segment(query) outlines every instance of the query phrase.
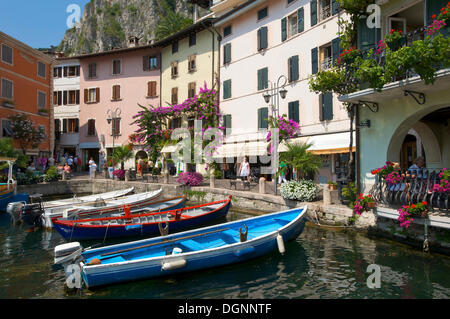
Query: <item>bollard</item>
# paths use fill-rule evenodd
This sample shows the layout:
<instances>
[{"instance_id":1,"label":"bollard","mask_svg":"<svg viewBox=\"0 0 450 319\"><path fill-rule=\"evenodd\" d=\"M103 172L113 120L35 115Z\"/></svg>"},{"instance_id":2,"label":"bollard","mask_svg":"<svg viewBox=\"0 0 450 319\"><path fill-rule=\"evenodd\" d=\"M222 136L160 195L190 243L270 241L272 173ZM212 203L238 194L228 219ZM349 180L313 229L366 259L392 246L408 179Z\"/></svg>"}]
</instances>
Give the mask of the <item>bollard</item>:
<instances>
[{"instance_id":1,"label":"bollard","mask_svg":"<svg viewBox=\"0 0 450 319\"><path fill-rule=\"evenodd\" d=\"M262 194L266 194L266 179L263 177L262 176L259 180L259 193Z\"/></svg>"},{"instance_id":2,"label":"bollard","mask_svg":"<svg viewBox=\"0 0 450 319\"><path fill-rule=\"evenodd\" d=\"M163 183L165 184L169 184L169 174L166 170L163 175Z\"/></svg>"},{"instance_id":3,"label":"bollard","mask_svg":"<svg viewBox=\"0 0 450 319\"><path fill-rule=\"evenodd\" d=\"M323 201L324 205L331 205L331 195L329 187L329 185L324 185L323 192Z\"/></svg>"},{"instance_id":4,"label":"bollard","mask_svg":"<svg viewBox=\"0 0 450 319\"><path fill-rule=\"evenodd\" d=\"M130 172L131 171L127 170L125 172L125 181L128 181L126 182L130 181Z\"/></svg>"},{"instance_id":5,"label":"bollard","mask_svg":"<svg viewBox=\"0 0 450 319\"><path fill-rule=\"evenodd\" d=\"M67 175L66 171L63 170L62 175L62 179L63 181L67 180Z\"/></svg>"}]
</instances>

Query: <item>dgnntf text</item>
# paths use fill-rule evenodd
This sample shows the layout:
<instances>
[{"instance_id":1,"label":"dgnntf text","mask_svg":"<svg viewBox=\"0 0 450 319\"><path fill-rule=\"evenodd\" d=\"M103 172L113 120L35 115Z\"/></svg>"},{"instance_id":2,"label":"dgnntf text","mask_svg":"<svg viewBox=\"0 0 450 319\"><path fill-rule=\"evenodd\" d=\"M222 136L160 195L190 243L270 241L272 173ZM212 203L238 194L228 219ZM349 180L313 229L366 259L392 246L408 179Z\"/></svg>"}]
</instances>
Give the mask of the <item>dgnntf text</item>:
<instances>
[{"instance_id":1,"label":"dgnntf text","mask_svg":"<svg viewBox=\"0 0 450 319\"><path fill-rule=\"evenodd\" d=\"M267 314L270 312L271 308L271 304L223 304L222 309L222 313L225 314L229 313L238 314Z\"/></svg>"}]
</instances>

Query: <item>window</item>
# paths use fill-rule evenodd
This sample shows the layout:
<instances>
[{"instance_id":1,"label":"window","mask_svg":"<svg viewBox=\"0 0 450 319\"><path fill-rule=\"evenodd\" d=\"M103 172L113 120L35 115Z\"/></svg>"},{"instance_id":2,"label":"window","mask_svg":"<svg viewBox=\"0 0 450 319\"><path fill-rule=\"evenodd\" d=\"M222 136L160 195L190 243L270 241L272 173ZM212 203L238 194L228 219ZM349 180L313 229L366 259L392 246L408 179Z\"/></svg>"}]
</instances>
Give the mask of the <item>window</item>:
<instances>
[{"instance_id":1,"label":"window","mask_svg":"<svg viewBox=\"0 0 450 319\"><path fill-rule=\"evenodd\" d=\"M332 67L333 64L332 49L331 43L328 44L321 47L320 46L319 52L320 56L319 57L320 66L320 70L326 70Z\"/></svg>"},{"instance_id":2,"label":"window","mask_svg":"<svg viewBox=\"0 0 450 319\"><path fill-rule=\"evenodd\" d=\"M157 82L155 81L152 81L148 82L148 87L147 96L150 97L156 97L158 95L157 92Z\"/></svg>"},{"instance_id":3,"label":"window","mask_svg":"<svg viewBox=\"0 0 450 319\"><path fill-rule=\"evenodd\" d=\"M87 136L94 136L96 135L95 120L96 119L89 119L88 121L88 125Z\"/></svg>"},{"instance_id":4,"label":"window","mask_svg":"<svg viewBox=\"0 0 450 319\"><path fill-rule=\"evenodd\" d=\"M115 75L120 75L121 73L121 60L113 60L113 70L112 74Z\"/></svg>"},{"instance_id":5,"label":"window","mask_svg":"<svg viewBox=\"0 0 450 319\"><path fill-rule=\"evenodd\" d=\"M44 78L45 80L46 76L46 64L42 63L43 62L38 62L37 66L38 70L37 72L38 76Z\"/></svg>"},{"instance_id":6,"label":"window","mask_svg":"<svg viewBox=\"0 0 450 319\"><path fill-rule=\"evenodd\" d=\"M67 104L70 105L78 105L79 103L79 97L80 91L78 90L71 90L67 92L68 94L68 99Z\"/></svg>"},{"instance_id":7,"label":"window","mask_svg":"<svg viewBox=\"0 0 450 319\"><path fill-rule=\"evenodd\" d=\"M257 86L258 91L268 88L268 69L267 67L259 70L258 69L257 75L258 73L258 88Z\"/></svg>"},{"instance_id":8,"label":"window","mask_svg":"<svg viewBox=\"0 0 450 319\"><path fill-rule=\"evenodd\" d=\"M171 74L172 78L174 78L178 76L178 61L175 61L171 63Z\"/></svg>"},{"instance_id":9,"label":"window","mask_svg":"<svg viewBox=\"0 0 450 319\"><path fill-rule=\"evenodd\" d=\"M224 27L223 32L223 36L224 38L232 34L232 26L230 25L226 27Z\"/></svg>"},{"instance_id":10,"label":"window","mask_svg":"<svg viewBox=\"0 0 450 319\"><path fill-rule=\"evenodd\" d=\"M319 13L320 21L324 20L331 16L331 0L321 0L317 3L319 3Z\"/></svg>"},{"instance_id":11,"label":"window","mask_svg":"<svg viewBox=\"0 0 450 319\"><path fill-rule=\"evenodd\" d=\"M226 64L230 63L231 61L231 43L228 43L224 45L223 50L223 63Z\"/></svg>"},{"instance_id":12,"label":"window","mask_svg":"<svg viewBox=\"0 0 450 319\"><path fill-rule=\"evenodd\" d=\"M11 123L10 121L6 119L2 119L1 121L2 127L2 137L12 137L12 132Z\"/></svg>"},{"instance_id":13,"label":"window","mask_svg":"<svg viewBox=\"0 0 450 319\"><path fill-rule=\"evenodd\" d=\"M178 88L174 87L176 88L172 88L171 97L171 101L172 105L174 105L178 104Z\"/></svg>"},{"instance_id":14,"label":"window","mask_svg":"<svg viewBox=\"0 0 450 319\"><path fill-rule=\"evenodd\" d=\"M268 121L267 123L268 117L268 109L269 108L266 107L258 109L258 128L259 130L268 128Z\"/></svg>"},{"instance_id":15,"label":"window","mask_svg":"<svg viewBox=\"0 0 450 319\"><path fill-rule=\"evenodd\" d=\"M13 99L13 82L9 80L5 79L2 79L1 82L1 97L4 98L9 99Z\"/></svg>"},{"instance_id":16,"label":"window","mask_svg":"<svg viewBox=\"0 0 450 319\"><path fill-rule=\"evenodd\" d=\"M13 64L13 49L5 44L2 44L1 49L1 58L2 62L4 62L8 64Z\"/></svg>"},{"instance_id":17,"label":"window","mask_svg":"<svg viewBox=\"0 0 450 319\"><path fill-rule=\"evenodd\" d=\"M46 107L47 101L46 93L44 92L38 91L37 94L37 103L38 109L45 109Z\"/></svg>"},{"instance_id":18,"label":"window","mask_svg":"<svg viewBox=\"0 0 450 319\"><path fill-rule=\"evenodd\" d=\"M55 67L54 70L54 78L61 78L62 76L62 72L63 68L61 67Z\"/></svg>"},{"instance_id":19,"label":"window","mask_svg":"<svg viewBox=\"0 0 450 319\"><path fill-rule=\"evenodd\" d=\"M294 13L282 19L281 22L282 41L284 41L289 38L295 36L295 35L304 31L304 9L305 8L301 7Z\"/></svg>"},{"instance_id":20,"label":"window","mask_svg":"<svg viewBox=\"0 0 450 319\"><path fill-rule=\"evenodd\" d=\"M257 12L257 19L258 21L263 19L268 16L268 8L266 7L262 9Z\"/></svg>"},{"instance_id":21,"label":"window","mask_svg":"<svg viewBox=\"0 0 450 319\"><path fill-rule=\"evenodd\" d=\"M54 119L54 129L56 134L60 133L61 131L61 120L59 119Z\"/></svg>"},{"instance_id":22,"label":"window","mask_svg":"<svg viewBox=\"0 0 450 319\"><path fill-rule=\"evenodd\" d=\"M79 66L70 66L68 67L67 76L70 77L74 77L79 76L80 68Z\"/></svg>"},{"instance_id":23,"label":"window","mask_svg":"<svg viewBox=\"0 0 450 319\"><path fill-rule=\"evenodd\" d=\"M177 41L173 43L172 46L172 54L177 53L178 51L178 41Z\"/></svg>"},{"instance_id":24,"label":"window","mask_svg":"<svg viewBox=\"0 0 450 319\"><path fill-rule=\"evenodd\" d=\"M299 123L299 101L288 102L288 115L289 119Z\"/></svg>"},{"instance_id":25,"label":"window","mask_svg":"<svg viewBox=\"0 0 450 319\"><path fill-rule=\"evenodd\" d=\"M196 90L196 83L194 82L192 82L188 84L188 98L193 98L195 96Z\"/></svg>"},{"instance_id":26,"label":"window","mask_svg":"<svg viewBox=\"0 0 450 319\"><path fill-rule=\"evenodd\" d=\"M120 85L113 85L112 88L112 100L115 101L120 100L121 98L120 89Z\"/></svg>"},{"instance_id":27,"label":"window","mask_svg":"<svg viewBox=\"0 0 450 319\"><path fill-rule=\"evenodd\" d=\"M327 94L322 94L319 96L320 104L320 120L323 121L332 120L333 118L333 97L332 93L325 93Z\"/></svg>"},{"instance_id":28,"label":"window","mask_svg":"<svg viewBox=\"0 0 450 319\"><path fill-rule=\"evenodd\" d=\"M121 135L121 119L119 118L113 118L111 124L111 136L116 136Z\"/></svg>"},{"instance_id":29,"label":"window","mask_svg":"<svg viewBox=\"0 0 450 319\"><path fill-rule=\"evenodd\" d=\"M189 55L188 62L188 71L191 72L196 71L196 55L191 55L190 57Z\"/></svg>"},{"instance_id":30,"label":"window","mask_svg":"<svg viewBox=\"0 0 450 319\"><path fill-rule=\"evenodd\" d=\"M100 100L100 89L98 88L91 88L89 89L85 89L84 92L84 102L87 103L98 103Z\"/></svg>"},{"instance_id":31,"label":"window","mask_svg":"<svg viewBox=\"0 0 450 319\"><path fill-rule=\"evenodd\" d=\"M93 78L97 77L96 70L96 63L90 63L88 67L88 76L89 78Z\"/></svg>"},{"instance_id":32,"label":"window","mask_svg":"<svg viewBox=\"0 0 450 319\"><path fill-rule=\"evenodd\" d=\"M190 47L196 45L196 33L193 33L189 35L189 45Z\"/></svg>"},{"instance_id":33,"label":"window","mask_svg":"<svg viewBox=\"0 0 450 319\"><path fill-rule=\"evenodd\" d=\"M287 0L287 3L288 5L294 2L296 0Z\"/></svg>"},{"instance_id":34,"label":"window","mask_svg":"<svg viewBox=\"0 0 450 319\"><path fill-rule=\"evenodd\" d=\"M258 41L257 46L258 51L260 51L268 48L268 30L266 26L265 26L258 29L257 33L257 37Z\"/></svg>"},{"instance_id":35,"label":"window","mask_svg":"<svg viewBox=\"0 0 450 319\"><path fill-rule=\"evenodd\" d=\"M159 69L159 61L158 56L154 55L155 56L144 56L143 59L143 70L146 71L150 71Z\"/></svg>"},{"instance_id":36,"label":"window","mask_svg":"<svg viewBox=\"0 0 450 319\"><path fill-rule=\"evenodd\" d=\"M67 119L67 128L66 133L78 133L79 129L79 120L77 119Z\"/></svg>"},{"instance_id":37,"label":"window","mask_svg":"<svg viewBox=\"0 0 450 319\"><path fill-rule=\"evenodd\" d=\"M288 59L288 81L290 82L297 81L299 78L299 59L298 55L294 56L293 56Z\"/></svg>"},{"instance_id":38,"label":"window","mask_svg":"<svg viewBox=\"0 0 450 319\"><path fill-rule=\"evenodd\" d=\"M232 94L231 96L231 79L230 79L223 82L223 99L226 99L231 98Z\"/></svg>"},{"instance_id":39,"label":"window","mask_svg":"<svg viewBox=\"0 0 450 319\"><path fill-rule=\"evenodd\" d=\"M176 117L171 119L169 125L170 129L174 129L179 128L181 127L181 123L182 121L181 117Z\"/></svg>"}]
</instances>

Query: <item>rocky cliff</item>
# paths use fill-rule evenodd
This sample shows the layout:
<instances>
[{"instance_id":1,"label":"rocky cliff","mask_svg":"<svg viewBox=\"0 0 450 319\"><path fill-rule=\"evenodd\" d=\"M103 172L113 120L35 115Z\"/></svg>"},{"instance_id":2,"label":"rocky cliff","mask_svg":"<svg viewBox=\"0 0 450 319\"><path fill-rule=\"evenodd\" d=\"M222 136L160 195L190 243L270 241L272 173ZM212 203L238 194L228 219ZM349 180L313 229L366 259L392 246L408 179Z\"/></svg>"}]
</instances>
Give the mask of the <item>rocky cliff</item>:
<instances>
[{"instance_id":1,"label":"rocky cliff","mask_svg":"<svg viewBox=\"0 0 450 319\"><path fill-rule=\"evenodd\" d=\"M78 27L67 30L65 35L58 47L58 51L65 52L67 56L82 54L99 52L127 46L128 37L135 36L141 38L139 44L146 44L153 39L155 26L157 25L160 19L158 14L162 9L162 3L164 2L175 11L190 17L192 10L189 4L181 0L91 0L85 7Z\"/></svg>"}]
</instances>

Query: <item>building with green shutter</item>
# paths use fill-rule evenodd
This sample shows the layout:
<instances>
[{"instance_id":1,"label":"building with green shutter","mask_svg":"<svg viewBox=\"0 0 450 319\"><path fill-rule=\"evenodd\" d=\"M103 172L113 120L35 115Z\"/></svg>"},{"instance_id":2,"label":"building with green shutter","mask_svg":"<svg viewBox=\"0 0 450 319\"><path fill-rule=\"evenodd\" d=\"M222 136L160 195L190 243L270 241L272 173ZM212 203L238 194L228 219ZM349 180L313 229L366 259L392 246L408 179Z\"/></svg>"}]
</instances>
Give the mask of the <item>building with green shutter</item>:
<instances>
[{"instance_id":1,"label":"building with green shutter","mask_svg":"<svg viewBox=\"0 0 450 319\"><path fill-rule=\"evenodd\" d=\"M287 95L285 99L280 99L279 113L299 123L301 128L296 138L313 143L312 151L322 156L324 165L316 177L317 182L325 183L329 180L339 181L345 179L350 139L348 114L335 95L330 94L320 95L309 91L308 78L312 73L331 67L340 53L337 22L339 16L345 18L345 14L340 11L336 1L301 1L297 0L229 1L213 1L213 5L210 9L214 12L223 12L228 5L229 11L216 19L214 26L222 36L220 47L220 109L224 116L224 126L230 129L226 141L237 146L224 149L219 155L240 162L240 156L249 155L253 167L263 166L258 157L267 154L267 140L268 126L267 119L272 113L272 108L263 97L272 82L276 82L281 75L285 76Z\"/></svg>"},{"instance_id":2,"label":"building with green shutter","mask_svg":"<svg viewBox=\"0 0 450 319\"><path fill-rule=\"evenodd\" d=\"M367 124L363 127L357 127L356 135L359 140L357 155L357 180L361 192L371 191L380 196L380 202L387 205L380 205L377 209L377 215L394 219L398 218L397 205L414 203L418 200L427 200L431 206L441 208L449 204L443 198L443 193L433 191L433 184L441 182L437 179L442 169L450 167L450 69L441 64L437 69L434 83L426 84L416 72L415 65L403 75L390 81L378 92L371 88L362 89L356 92L340 97L340 101L352 103L356 106L358 122ZM358 46L362 49L374 48L380 39L384 39L392 29L403 31L402 47L410 47L414 41L421 41L429 35L431 39L443 36L448 38L449 31L448 20L447 26L432 34L426 32L426 26L430 26L441 11L450 10L449 0L390 0L381 5L381 24L379 29L369 29L363 19L358 26ZM403 183L411 187L402 191L393 191L377 185L375 188L376 178L372 171L384 165L386 161L397 162L405 173L407 180ZM420 155L424 158L427 171L421 177L408 170ZM364 102L371 101L370 105Z\"/></svg>"}]
</instances>

